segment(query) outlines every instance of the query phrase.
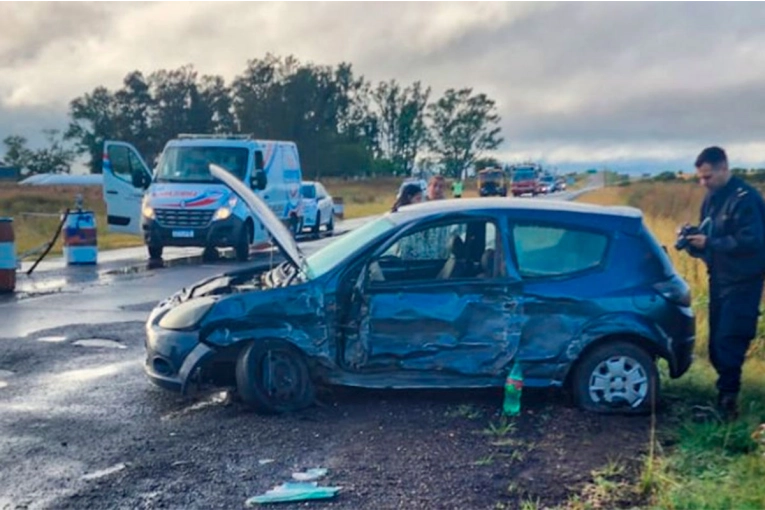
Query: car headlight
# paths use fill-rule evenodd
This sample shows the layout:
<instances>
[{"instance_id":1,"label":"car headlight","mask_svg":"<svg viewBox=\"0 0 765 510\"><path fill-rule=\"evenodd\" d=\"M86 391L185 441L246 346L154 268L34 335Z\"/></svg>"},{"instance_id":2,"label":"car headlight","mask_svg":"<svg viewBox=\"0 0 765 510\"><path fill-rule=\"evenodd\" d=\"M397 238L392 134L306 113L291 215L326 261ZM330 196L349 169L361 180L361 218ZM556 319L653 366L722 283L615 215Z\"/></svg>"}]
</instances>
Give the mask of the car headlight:
<instances>
[{"instance_id":1,"label":"car headlight","mask_svg":"<svg viewBox=\"0 0 765 510\"><path fill-rule=\"evenodd\" d=\"M233 209L236 205L238 200L234 195L228 200L228 204L219 208L216 212L213 219L216 220L224 220L228 218L232 215Z\"/></svg>"},{"instance_id":2,"label":"car headlight","mask_svg":"<svg viewBox=\"0 0 765 510\"><path fill-rule=\"evenodd\" d=\"M210 296L189 300L173 308L165 314L159 322L159 326L166 329L185 329L190 328L198 324L215 304L216 298Z\"/></svg>"}]
</instances>

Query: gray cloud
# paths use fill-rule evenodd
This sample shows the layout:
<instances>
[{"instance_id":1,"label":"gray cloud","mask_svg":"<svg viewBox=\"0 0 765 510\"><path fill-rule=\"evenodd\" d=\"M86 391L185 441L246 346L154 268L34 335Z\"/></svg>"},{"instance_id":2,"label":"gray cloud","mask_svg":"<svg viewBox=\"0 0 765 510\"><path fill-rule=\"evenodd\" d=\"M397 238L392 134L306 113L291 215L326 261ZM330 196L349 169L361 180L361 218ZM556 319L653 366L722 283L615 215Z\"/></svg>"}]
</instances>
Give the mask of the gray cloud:
<instances>
[{"instance_id":1,"label":"gray cloud","mask_svg":"<svg viewBox=\"0 0 765 510\"><path fill-rule=\"evenodd\" d=\"M471 86L498 101L506 143L501 149L502 158L538 157L559 164L622 164L629 160L652 161L658 166L691 160L704 144L726 143L742 164L765 165L765 122L758 114L765 105L765 34L761 29L765 16L765 4L695 3L216 3L188 3L0 3L0 121L0 135L21 132L33 139L43 127L65 125L67 102L99 85L118 87L125 74L134 69L150 71L193 63L200 72L220 74L229 80L243 70L247 60L271 52L325 64L350 61L357 72L374 81L395 78L407 83L416 80L432 86L435 97L449 87Z\"/></svg>"}]
</instances>

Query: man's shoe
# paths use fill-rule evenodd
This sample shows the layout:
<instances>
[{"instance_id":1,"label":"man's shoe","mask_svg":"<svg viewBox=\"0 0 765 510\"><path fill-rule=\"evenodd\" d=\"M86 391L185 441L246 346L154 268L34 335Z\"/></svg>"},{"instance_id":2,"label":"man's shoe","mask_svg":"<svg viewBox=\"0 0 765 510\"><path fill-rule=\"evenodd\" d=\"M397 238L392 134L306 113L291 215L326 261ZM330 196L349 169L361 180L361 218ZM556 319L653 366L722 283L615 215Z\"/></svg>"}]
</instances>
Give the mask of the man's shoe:
<instances>
[{"instance_id":1,"label":"man's shoe","mask_svg":"<svg viewBox=\"0 0 765 510\"><path fill-rule=\"evenodd\" d=\"M738 418L737 399L737 394L733 393L725 393L721 392L718 397L717 407L722 417L725 421L733 421Z\"/></svg>"}]
</instances>

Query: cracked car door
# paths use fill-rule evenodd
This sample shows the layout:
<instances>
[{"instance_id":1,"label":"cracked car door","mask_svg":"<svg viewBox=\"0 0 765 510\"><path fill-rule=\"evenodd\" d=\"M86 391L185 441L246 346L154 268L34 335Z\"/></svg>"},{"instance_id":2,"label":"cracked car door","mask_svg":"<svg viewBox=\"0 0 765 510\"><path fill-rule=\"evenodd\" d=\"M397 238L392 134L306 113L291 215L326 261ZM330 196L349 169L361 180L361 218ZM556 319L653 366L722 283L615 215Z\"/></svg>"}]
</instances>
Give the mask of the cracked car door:
<instances>
[{"instance_id":1,"label":"cracked car door","mask_svg":"<svg viewBox=\"0 0 765 510\"><path fill-rule=\"evenodd\" d=\"M459 236L464 249L454 251L458 262L448 271L430 269L420 275L406 272L401 280L370 280L364 291L359 334L355 346L346 350L346 364L365 371L445 371L456 375L479 376L493 376L501 374L515 355L520 338L520 323L522 311L522 286L519 280L507 277L503 255L507 252L503 236L497 236L499 223L485 220L462 220L461 224L451 225L450 234ZM429 268L426 263L418 267Z\"/></svg>"}]
</instances>

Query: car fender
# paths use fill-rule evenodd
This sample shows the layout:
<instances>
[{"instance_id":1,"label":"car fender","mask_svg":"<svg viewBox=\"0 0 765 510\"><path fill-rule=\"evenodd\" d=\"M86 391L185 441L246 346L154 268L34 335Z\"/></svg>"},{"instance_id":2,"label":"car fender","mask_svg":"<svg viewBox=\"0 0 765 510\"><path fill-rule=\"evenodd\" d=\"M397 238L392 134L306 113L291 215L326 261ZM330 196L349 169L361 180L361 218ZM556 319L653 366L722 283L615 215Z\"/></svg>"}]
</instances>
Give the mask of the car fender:
<instances>
[{"instance_id":1,"label":"car fender","mask_svg":"<svg viewBox=\"0 0 765 510\"><path fill-rule=\"evenodd\" d=\"M586 323L572 340L566 350L566 356L570 359L576 359L590 344L606 337L621 336L641 337L651 342L650 348L665 356L669 354L672 340L660 327L648 319L638 314L630 313L608 313L599 316Z\"/></svg>"},{"instance_id":2,"label":"car fender","mask_svg":"<svg viewBox=\"0 0 765 510\"><path fill-rule=\"evenodd\" d=\"M204 342L213 346L217 349L224 349L254 341L261 341L269 339L276 339L288 342L309 358L329 361L330 341L330 333L328 328L319 324L310 328L297 326L286 320L264 318L259 321L236 324L229 323L220 323L216 325L211 325L202 337Z\"/></svg>"},{"instance_id":3,"label":"car fender","mask_svg":"<svg viewBox=\"0 0 765 510\"><path fill-rule=\"evenodd\" d=\"M650 352L673 362L671 345L672 339L657 325L643 316L631 313L608 313L597 317L586 323L569 343L564 355L566 362L563 366L565 371L560 379L565 380L583 353L606 338L613 337L620 337L630 339L643 339L648 342L642 345Z\"/></svg>"}]
</instances>

